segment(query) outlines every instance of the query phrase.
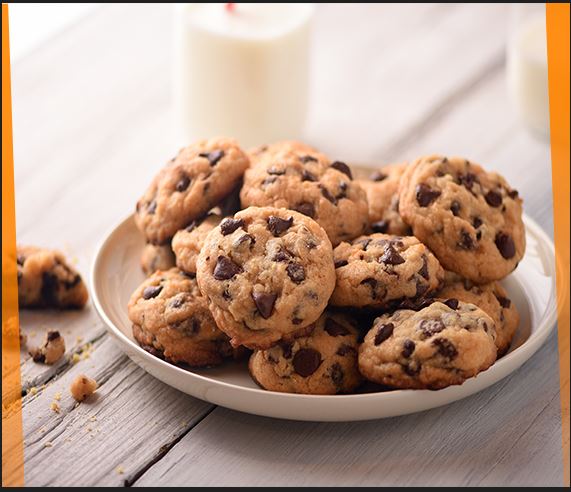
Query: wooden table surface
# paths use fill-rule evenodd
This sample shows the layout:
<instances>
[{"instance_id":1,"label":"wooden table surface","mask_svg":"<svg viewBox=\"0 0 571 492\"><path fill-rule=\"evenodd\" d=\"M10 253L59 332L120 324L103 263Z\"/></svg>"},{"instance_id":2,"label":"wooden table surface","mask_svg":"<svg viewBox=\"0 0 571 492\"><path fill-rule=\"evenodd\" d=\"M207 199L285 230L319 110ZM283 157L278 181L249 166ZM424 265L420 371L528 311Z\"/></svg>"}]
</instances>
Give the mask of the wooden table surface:
<instances>
[{"instance_id":1,"label":"wooden table surface","mask_svg":"<svg viewBox=\"0 0 571 492\"><path fill-rule=\"evenodd\" d=\"M113 343L91 305L79 313L21 312L21 324L32 345L39 342L48 327L63 333L69 357L52 367L36 364L22 351L22 381L29 391L23 400L25 439L25 484L29 485L562 485L561 431L557 340L555 331L541 350L518 371L486 390L454 404L410 416L357 423L303 423L252 416L202 402L162 384L130 361ZM313 31L311 101L305 140L346 161L383 163L431 152L464 155L504 174L525 198L525 211L553 235L550 160L548 143L535 139L521 126L508 101L505 85L505 56L509 11L504 5L319 5ZM87 278L95 248L106 232L128 214L154 173L175 150L170 82L172 29L171 7L160 5L108 5L75 24L14 64L12 70L17 233L19 243L62 248ZM96 378L100 386L94 401L76 406L67 391L71 380L82 371ZM59 414L49 409L60 392ZM69 362L73 353L80 354L80 362Z\"/></svg>"}]
</instances>

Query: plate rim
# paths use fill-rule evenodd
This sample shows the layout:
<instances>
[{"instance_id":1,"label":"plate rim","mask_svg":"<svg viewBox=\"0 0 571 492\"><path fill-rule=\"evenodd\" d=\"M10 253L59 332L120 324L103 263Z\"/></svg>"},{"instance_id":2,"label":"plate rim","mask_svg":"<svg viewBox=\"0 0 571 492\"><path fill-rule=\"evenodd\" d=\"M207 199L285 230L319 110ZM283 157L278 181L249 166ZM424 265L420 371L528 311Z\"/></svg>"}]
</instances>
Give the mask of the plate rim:
<instances>
[{"instance_id":1,"label":"plate rim","mask_svg":"<svg viewBox=\"0 0 571 492\"><path fill-rule=\"evenodd\" d=\"M126 345L142 359L163 369L187 378L198 379L203 384L211 384L221 388L259 396L264 395L276 399L312 402L359 402L364 400L370 403L378 403L416 396L422 398L422 394L443 394L448 391L453 391L461 386L455 385L435 391L426 389L396 389L392 391L355 394L313 395L269 391L259 388L252 388L214 379L171 364L148 353L126 335L111 321L102 305L96 286L99 265L102 260L102 254L106 246L117 232L129 222L134 220L134 214L131 214L109 229L97 246L89 273L89 285L93 304L107 331L117 340L122 351L147 373L172 387L173 385L154 375L137 361L132 356L122 345ZM545 306L544 315L538 328L521 346L504 356L490 367L499 371L512 362L514 367L492 383L469 393L429 407L434 408L460 400L477 393L503 379L520 367L537 352L552 331L556 323L562 300L567 294L567 286L557 290L557 279L562 278L558 273L563 267L556 253L553 242L547 234L534 220L524 213L523 220L527 230L537 237L546 245L554 260L553 265L547 266L552 277L551 287L555 292L555 296L551 296ZM175 387L180 391L200 399L199 397ZM421 409L410 412L403 412L401 415L425 410ZM476 377L467 380L464 384L472 380L476 381ZM226 405L203 400L221 406ZM261 412L257 415L271 415ZM252 411L239 410L254 414ZM480 374L486 373L488 369Z\"/></svg>"}]
</instances>

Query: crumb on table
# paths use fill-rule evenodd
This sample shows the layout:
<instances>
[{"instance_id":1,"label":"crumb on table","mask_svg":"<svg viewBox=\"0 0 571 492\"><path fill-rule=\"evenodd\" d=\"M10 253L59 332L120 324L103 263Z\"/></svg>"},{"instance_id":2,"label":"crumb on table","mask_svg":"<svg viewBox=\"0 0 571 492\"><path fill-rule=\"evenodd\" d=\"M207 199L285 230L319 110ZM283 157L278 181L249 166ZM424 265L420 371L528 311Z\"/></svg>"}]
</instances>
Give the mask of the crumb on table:
<instances>
[{"instance_id":1,"label":"crumb on table","mask_svg":"<svg viewBox=\"0 0 571 492\"><path fill-rule=\"evenodd\" d=\"M90 378L84 374L80 374L75 378L70 387L70 391L73 397L76 401L80 402L84 400L93 393L94 393L97 387L97 383L94 379Z\"/></svg>"}]
</instances>

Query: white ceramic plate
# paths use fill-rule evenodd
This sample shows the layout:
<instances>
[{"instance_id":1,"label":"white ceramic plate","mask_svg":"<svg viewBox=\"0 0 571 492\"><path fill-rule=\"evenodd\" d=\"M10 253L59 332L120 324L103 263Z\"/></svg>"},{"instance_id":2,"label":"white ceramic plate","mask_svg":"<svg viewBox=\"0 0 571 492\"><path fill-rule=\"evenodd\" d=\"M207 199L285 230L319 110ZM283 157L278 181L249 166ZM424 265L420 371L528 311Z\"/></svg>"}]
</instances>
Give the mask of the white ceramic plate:
<instances>
[{"instance_id":1,"label":"white ceramic plate","mask_svg":"<svg viewBox=\"0 0 571 492\"><path fill-rule=\"evenodd\" d=\"M219 405L241 411L264 416L307 421L351 421L381 418L407 414L440 406L471 395L495 383L517 369L539 349L551 331L556 321L555 261L553 244L537 224L528 217L524 217L527 230L527 248L525 256L516 271L502 282L520 312L521 323L509 353L484 372L460 385L436 391L422 390L398 390L363 394L322 396L290 394L265 391L258 388L248 375L246 364L229 363L217 368L189 371L170 364L151 355L139 347L133 338L126 308L130 295L145 278L138 263L144 242L131 216L121 223L106 237L97 251L91 273L91 289L94 305L109 331L129 357L146 371L167 384L195 397Z\"/></svg>"}]
</instances>

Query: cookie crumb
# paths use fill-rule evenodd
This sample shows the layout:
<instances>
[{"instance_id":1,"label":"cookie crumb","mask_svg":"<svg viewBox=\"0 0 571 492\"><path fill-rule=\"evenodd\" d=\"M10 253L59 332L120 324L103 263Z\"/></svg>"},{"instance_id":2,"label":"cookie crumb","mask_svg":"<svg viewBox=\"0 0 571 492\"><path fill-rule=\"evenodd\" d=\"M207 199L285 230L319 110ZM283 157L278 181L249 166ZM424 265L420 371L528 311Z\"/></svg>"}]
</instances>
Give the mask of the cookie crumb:
<instances>
[{"instance_id":1,"label":"cookie crumb","mask_svg":"<svg viewBox=\"0 0 571 492\"><path fill-rule=\"evenodd\" d=\"M56 394L55 392L54 398L53 396L54 400L59 401L61 400L61 396L62 396L61 392L57 392Z\"/></svg>"},{"instance_id":2,"label":"cookie crumb","mask_svg":"<svg viewBox=\"0 0 571 492\"><path fill-rule=\"evenodd\" d=\"M124 474L124 468L122 466L118 466L116 469L116 473L120 475Z\"/></svg>"},{"instance_id":3,"label":"cookie crumb","mask_svg":"<svg viewBox=\"0 0 571 492\"><path fill-rule=\"evenodd\" d=\"M74 353L71 358L71 360L72 364L76 364L76 363L80 362L81 359L78 353Z\"/></svg>"},{"instance_id":4,"label":"cookie crumb","mask_svg":"<svg viewBox=\"0 0 571 492\"><path fill-rule=\"evenodd\" d=\"M53 443L51 441L47 441L49 442L44 443L44 447L49 448L53 447Z\"/></svg>"},{"instance_id":5,"label":"cookie crumb","mask_svg":"<svg viewBox=\"0 0 571 492\"><path fill-rule=\"evenodd\" d=\"M50 409L56 413L58 413L59 414L61 410L59 404L55 402L52 402L50 405Z\"/></svg>"},{"instance_id":6,"label":"cookie crumb","mask_svg":"<svg viewBox=\"0 0 571 492\"><path fill-rule=\"evenodd\" d=\"M32 357L34 362L39 362L51 365L57 362L65 353L65 343L63 338L58 331L48 331L46 337L44 344L40 347L33 348L28 352Z\"/></svg>"},{"instance_id":7,"label":"cookie crumb","mask_svg":"<svg viewBox=\"0 0 571 492\"><path fill-rule=\"evenodd\" d=\"M28 394L34 395L37 394L38 390L36 387L30 387L28 390Z\"/></svg>"},{"instance_id":8,"label":"cookie crumb","mask_svg":"<svg viewBox=\"0 0 571 492\"><path fill-rule=\"evenodd\" d=\"M81 374L75 378L70 387L70 391L74 399L79 402L83 401L95 391L97 387L97 382L93 379L83 374Z\"/></svg>"}]
</instances>

